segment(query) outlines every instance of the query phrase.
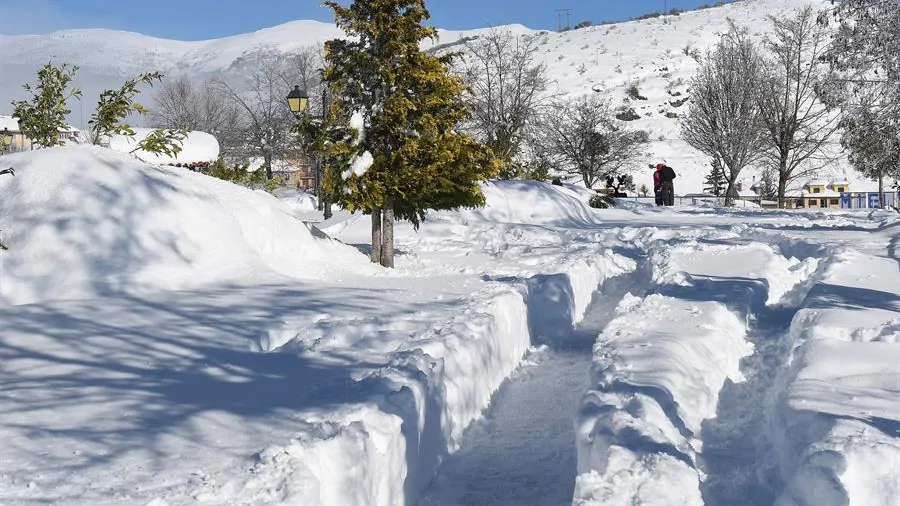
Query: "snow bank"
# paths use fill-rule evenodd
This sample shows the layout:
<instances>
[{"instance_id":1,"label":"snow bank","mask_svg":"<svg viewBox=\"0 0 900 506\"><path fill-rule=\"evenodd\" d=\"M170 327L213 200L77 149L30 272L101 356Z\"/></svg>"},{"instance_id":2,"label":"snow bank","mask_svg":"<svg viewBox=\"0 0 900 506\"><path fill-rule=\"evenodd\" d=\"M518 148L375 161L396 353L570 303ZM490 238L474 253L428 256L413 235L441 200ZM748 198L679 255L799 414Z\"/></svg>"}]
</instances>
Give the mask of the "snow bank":
<instances>
[{"instance_id":1,"label":"snow bank","mask_svg":"<svg viewBox=\"0 0 900 506\"><path fill-rule=\"evenodd\" d=\"M900 494L900 412L897 399L900 376L900 349L895 345L900 338L900 277L895 258L838 248L825 271L811 288L800 309L793 318L788 336L794 348L788 369L779 377L775 403L769 416L769 436L775 443L783 479L787 485L776 506L865 504L875 506L895 505Z\"/></svg>"},{"instance_id":2,"label":"snow bank","mask_svg":"<svg viewBox=\"0 0 900 506\"><path fill-rule=\"evenodd\" d=\"M167 155L147 152L141 149L136 149L139 143L157 129L149 128L134 128L135 136L114 135L109 138L109 148L129 155L134 151L133 155L143 161L149 163L170 165L179 164L186 164L202 162L213 162L218 158L220 151L218 140L211 134L199 131L190 131L181 144L181 151L174 157Z\"/></svg>"},{"instance_id":3,"label":"snow bank","mask_svg":"<svg viewBox=\"0 0 900 506\"><path fill-rule=\"evenodd\" d=\"M374 376L386 384L384 398L373 402L402 421L405 458L390 457L371 471L379 482L405 483L405 502L413 501L430 481L441 459L459 446L464 431L488 407L493 393L518 366L527 348L536 343L553 342L568 336L576 323L580 321L597 288L607 279L635 270L635 262L595 242L570 240L568 231L553 229L551 224L589 224L594 218L591 210L575 196L542 183L513 181L486 184L487 205L482 209L433 212L417 233L398 225L398 251L396 276L428 276L449 291L453 278L461 272L489 282L483 290L463 296L467 302L451 318L417 314L414 322L373 322L366 318L349 320L347 330L337 330L332 316L327 334L316 330L317 323L290 320L272 329L264 339L268 347L314 349L317 354L332 349L390 350L391 361ZM314 489L336 494L350 488L342 475L321 473L313 478ZM369 232L366 220L342 224L338 236L349 242L363 240ZM339 468L344 457L338 454L314 462L303 458L303 467ZM313 496L312 504L372 504L345 495L328 503L330 495ZM359 447L377 446L374 435ZM395 336L407 334L411 337L398 342ZM370 488L365 482L356 488ZM416 328L431 327L424 333Z\"/></svg>"},{"instance_id":4,"label":"snow bank","mask_svg":"<svg viewBox=\"0 0 900 506\"><path fill-rule=\"evenodd\" d=\"M88 147L37 152L14 163L23 168L14 180L2 181L4 227L10 228L8 270L17 276L9 293L17 302L146 290L134 296L45 302L0 310L0 320L7 324L1 339L16 352L0 375L3 384L29 385L35 377L61 387L41 389L41 396L0 399L0 411L17 413L0 431L3 440L22 442L1 452L18 466L0 474L0 489L23 501L41 498L66 506L94 502L113 489L120 504L237 504L382 506L413 503L432 478L442 458L459 446L464 430L485 411L492 396L536 341L551 342L581 319L595 290L606 278L634 270L636 264L587 236L576 240L569 231L546 225L560 219L567 224L588 214L582 202L542 184L532 196L518 184L493 188L492 205L546 199L539 213L501 211L503 217L527 221L499 224L471 213L460 230L463 210L411 241L400 226L398 270L355 270L354 261L369 262L354 249L315 236L274 198L187 171L143 165L113 151ZM65 292L26 290L42 280L17 254L39 259L66 243L78 245L61 258L67 274L44 273ZM410 245L440 245L442 254L470 256L468 272L417 268L432 254ZM507 253L524 252L512 276L505 255L483 263L478 254L498 245L487 231L502 228ZM119 246L154 253L117 265L110 258ZM21 478L47 459L60 463L27 487ZM25 443L25 426L67 436ZM332 277L295 284L274 274L314 276L326 270ZM170 241L180 245L182 256L164 255ZM83 434L98 432L112 435L100 443ZM535 250L531 238L538 238L554 246ZM349 220L348 233L368 224ZM79 467L77 481L66 478L71 468ZM171 292L170 288L201 286L193 291ZM42 242L31 237L46 227ZM54 417L43 416L52 404Z\"/></svg>"},{"instance_id":5,"label":"snow bank","mask_svg":"<svg viewBox=\"0 0 900 506\"><path fill-rule=\"evenodd\" d=\"M491 181L482 186L486 201L484 208L468 209L453 212L468 220L507 223L517 223L537 225L553 225L558 226L596 224L599 216L590 208L574 190L535 181L509 180L511 181Z\"/></svg>"},{"instance_id":6,"label":"snow bank","mask_svg":"<svg viewBox=\"0 0 900 506\"><path fill-rule=\"evenodd\" d=\"M62 298L78 298L104 293L189 288L215 282L277 274L306 279L321 277L326 265L337 262L369 270L367 259L354 249L323 237L316 237L307 226L293 218L289 209L271 196L183 169L151 166L113 150L92 146L78 146L31 151L4 157L4 163L16 167L16 177L0 177L0 228L9 251L1 253L0 300L15 304Z\"/></svg>"},{"instance_id":7,"label":"snow bank","mask_svg":"<svg viewBox=\"0 0 900 506\"><path fill-rule=\"evenodd\" d=\"M724 293L728 303L743 314L749 314L762 310L762 304L770 306L782 303L787 295L804 282L819 268L819 258L808 257L801 260L792 256L787 256L778 243L745 242L738 247L733 244L690 241L655 251L657 255L663 255L655 263L654 279L657 283L687 286L703 279L721 280L735 277L736 266L740 266L740 277L747 280L757 280L764 285L757 291L766 298L761 301L754 301L746 294ZM737 307L742 301L750 306Z\"/></svg>"},{"instance_id":8,"label":"snow bank","mask_svg":"<svg viewBox=\"0 0 900 506\"><path fill-rule=\"evenodd\" d=\"M594 386L585 394L576 423L576 442L578 449L578 474L574 503L586 505L650 504L655 505L702 505L697 455L701 449L700 433L702 420L715 417L719 391L726 380L742 381L739 364L741 358L752 353L752 346L745 340L746 328L743 321L719 302L701 301L693 302L656 294L642 298L631 295L625 297L617 310L617 314L596 341L591 378Z\"/></svg>"},{"instance_id":9,"label":"snow bank","mask_svg":"<svg viewBox=\"0 0 900 506\"><path fill-rule=\"evenodd\" d=\"M304 343L314 343L317 354L333 350L386 348L392 350L390 364L364 380L384 383L385 396L373 402L402 421L403 446L389 445L403 455L382 454L385 460L367 470L365 478L351 486L345 473L316 473L310 486L318 494L306 497L313 505L344 504L351 505L398 504L403 502L380 502L382 497L404 497L408 504L426 487L443 457L458 448L465 429L480 416L501 384L518 366L527 349L536 341L558 338L557 325L569 330L581 318L597 288L606 278L622 274L635 266L633 262L607 251L592 261L586 260L565 265L560 273L495 281L482 291L468 296L469 302L447 321L435 323L424 333L412 330L414 326L398 326L399 322L384 322L385 327L374 327L356 319L348 324L367 332L350 341L333 337L354 335L352 330L337 331L332 327L328 336L309 331L310 325L300 321L288 322L271 331L265 341L281 347L308 347ZM307 452L295 450L297 465L309 468L340 469L346 457L340 453L316 455L316 461L306 457ZM340 435L356 441L347 445L359 448L386 447L378 427L369 430L363 420L362 431ZM405 483L405 492L382 488L379 496L350 494L351 490L373 490L373 483ZM413 334L408 341L383 340L405 329ZM323 444L315 438L309 443L313 446ZM426 318L419 322L420 327L428 326ZM373 335L380 343L369 343Z\"/></svg>"}]
</instances>

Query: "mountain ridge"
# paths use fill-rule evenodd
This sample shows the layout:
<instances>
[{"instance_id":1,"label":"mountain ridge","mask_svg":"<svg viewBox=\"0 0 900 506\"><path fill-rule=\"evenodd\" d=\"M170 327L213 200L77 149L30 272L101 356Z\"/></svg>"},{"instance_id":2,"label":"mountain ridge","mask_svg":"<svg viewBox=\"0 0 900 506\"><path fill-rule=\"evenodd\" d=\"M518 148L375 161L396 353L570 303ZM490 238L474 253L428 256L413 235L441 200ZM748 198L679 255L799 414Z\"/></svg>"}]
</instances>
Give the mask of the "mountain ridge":
<instances>
[{"instance_id":1,"label":"mountain ridge","mask_svg":"<svg viewBox=\"0 0 900 506\"><path fill-rule=\"evenodd\" d=\"M678 120L690 95L689 80L698 66L698 56L713 47L730 22L747 27L755 38L764 36L769 30L768 16L782 16L799 7L827 8L830 0L743 0L715 7L646 19L591 26L562 32L534 30L519 24L469 30L438 30L438 40L424 43L422 47L447 46L465 37L473 37L495 28L538 38L540 53L552 82L550 92L571 97L599 92L609 94L615 105L632 109L638 117L628 126L648 131L651 139L644 158L633 164L637 186L652 183L646 164L664 159L679 171L677 193L700 192L710 161L680 139ZM158 70L170 76L183 76L199 80L227 71L239 60L265 51L287 52L319 44L343 34L334 24L308 20L297 20L243 34L200 41L180 41L109 29L68 29L45 35L0 35L0 45L9 49L0 55L0 102L24 97L21 84L34 81L36 70L50 59L80 65L74 84L85 91L81 106L73 106L72 123L83 128L86 120L84 108L91 108L100 90L119 86L125 80L147 70ZM845 161L831 168L823 178L854 178ZM626 91L633 86L640 90L643 100L631 98ZM750 170L746 178L751 184L755 173ZM8 114L9 107L0 106L0 114Z\"/></svg>"}]
</instances>

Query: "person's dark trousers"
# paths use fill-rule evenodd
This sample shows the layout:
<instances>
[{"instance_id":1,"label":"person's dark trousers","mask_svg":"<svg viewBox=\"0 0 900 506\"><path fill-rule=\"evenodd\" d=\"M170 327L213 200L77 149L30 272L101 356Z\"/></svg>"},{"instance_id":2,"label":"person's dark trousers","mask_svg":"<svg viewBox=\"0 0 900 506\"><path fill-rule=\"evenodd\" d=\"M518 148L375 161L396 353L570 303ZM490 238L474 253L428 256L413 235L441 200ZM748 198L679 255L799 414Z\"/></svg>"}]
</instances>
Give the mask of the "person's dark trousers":
<instances>
[{"instance_id":1,"label":"person's dark trousers","mask_svg":"<svg viewBox=\"0 0 900 506\"><path fill-rule=\"evenodd\" d=\"M662 190L663 202L665 206L674 206L674 186L672 181L664 181L662 184Z\"/></svg>"},{"instance_id":2,"label":"person's dark trousers","mask_svg":"<svg viewBox=\"0 0 900 506\"><path fill-rule=\"evenodd\" d=\"M662 188L658 189L654 190L655 199L655 203L657 206L661 206L664 204Z\"/></svg>"}]
</instances>

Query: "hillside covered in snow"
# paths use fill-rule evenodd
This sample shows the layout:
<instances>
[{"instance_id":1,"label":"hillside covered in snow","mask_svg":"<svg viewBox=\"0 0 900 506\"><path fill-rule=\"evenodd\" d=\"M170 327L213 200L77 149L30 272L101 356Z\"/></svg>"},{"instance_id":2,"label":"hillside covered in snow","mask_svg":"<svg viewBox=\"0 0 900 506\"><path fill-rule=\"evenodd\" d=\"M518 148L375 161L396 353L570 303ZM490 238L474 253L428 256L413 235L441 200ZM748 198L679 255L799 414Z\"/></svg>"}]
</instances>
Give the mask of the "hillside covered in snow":
<instances>
[{"instance_id":1,"label":"hillside covered in snow","mask_svg":"<svg viewBox=\"0 0 900 506\"><path fill-rule=\"evenodd\" d=\"M649 131L651 141L643 158L632 163L636 184L652 186L648 163L664 160L677 170L676 194L700 192L710 168L709 160L681 140L678 117L686 112L690 78L698 66L697 57L715 44L730 22L748 28L754 37L763 37L772 27L767 17L784 17L803 6L826 7L828 0L742 0L715 7L637 21L587 27L560 33L532 30L520 25L499 27L524 36L537 37L551 81L550 93L573 96L598 93L610 95L613 104L630 106L640 118L630 122L629 127ZM85 123L99 89L119 86L123 80L146 70L159 70L171 77L186 76L199 81L219 74L227 79L241 79L241 61L265 51L287 52L319 44L341 35L334 25L312 21L296 21L251 33L214 40L188 42L160 39L133 33L104 30L68 30L40 36L0 36L0 45L6 49L0 55L0 97L21 98L21 84L32 81L38 67L51 59L77 64L81 68L74 84L85 90L85 104L72 106L71 122L77 126ZM842 158L819 175L825 181L849 180L851 190L872 190L872 182L861 179ZM457 41L484 33L484 29L465 31L440 30L438 44L465 50ZM758 171L749 168L744 175L746 186L751 185ZM642 99L631 99L625 91L635 85Z\"/></svg>"}]
</instances>

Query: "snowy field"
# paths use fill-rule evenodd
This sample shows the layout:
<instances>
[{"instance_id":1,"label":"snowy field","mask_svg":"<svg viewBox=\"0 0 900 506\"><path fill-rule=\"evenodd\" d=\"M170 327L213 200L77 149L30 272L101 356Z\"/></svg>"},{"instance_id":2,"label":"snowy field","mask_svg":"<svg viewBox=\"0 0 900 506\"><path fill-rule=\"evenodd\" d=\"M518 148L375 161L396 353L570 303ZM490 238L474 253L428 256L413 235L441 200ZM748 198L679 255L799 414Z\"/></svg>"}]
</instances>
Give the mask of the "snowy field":
<instances>
[{"instance_id":1,"label":"snowy field","mask_svg":"<svg viewBox=\"0 0 900 506\"><path fill-rule=\"evenodd\" d=\"M475 504L897 506L900 486L900 215L887 212L725 210L693 207L589 209L585 191L530 182L493 182L485 185L486 208L430 214L418 233L405 223L397 227L397 269L385 270L367 262L368 218L343 214L311 225L296 218L319 218L305 196L287 193L275 198L180 169L155 167L100 147L70 147L3 156L1 165L17 167L16 177L0 177L0 231L9 250L0 253L0 505L194 505L426 506Z\"/></svg>"}]
</instances>

